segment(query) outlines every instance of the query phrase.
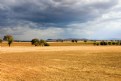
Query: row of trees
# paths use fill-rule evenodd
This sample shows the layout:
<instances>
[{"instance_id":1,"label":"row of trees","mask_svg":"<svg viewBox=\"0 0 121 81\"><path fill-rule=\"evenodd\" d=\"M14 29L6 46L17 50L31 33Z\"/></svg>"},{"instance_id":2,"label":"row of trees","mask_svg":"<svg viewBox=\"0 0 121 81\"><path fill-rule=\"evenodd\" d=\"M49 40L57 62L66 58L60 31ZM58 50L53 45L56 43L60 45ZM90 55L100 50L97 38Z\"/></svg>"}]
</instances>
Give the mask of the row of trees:
<instances>
[{"instance_id":1,"label":"row of trees","mask_svg":"<svg viewBox=\"0 0 121 81\"><path fill-rule=\"evenodd\" d=\"M32 45L39 46L49 46L49 45L45 40L33 39L32 38L31 43ZM9 47L10 47L14 40L13 36L11 35L6 35L6 37L5 35L3 39L4 40L0 39L0 43L2 43L3 40L8 42Z\"/></svg>"},{"instance_id":2,"label":"row of trees","mask_svg":"<svg viewBox=\"0 0 121 81\"><path fill-rule=\"evenodd\" d=\"M101 45L121 45L121 41L117 41L113 42L115 41L108 42L103 41L99 42L94 42L94 45L98 45L96 46Z\"/></svg>"},{"instance_id":3,"label":"row of trees","mask_svg":"<svg viewBox=\"0 0 121 81\"><path fill-rule=\"evenodd\" d=\"M36 38L31 40L31 44L35 46L49 46L49 44L44 40L40 40ZM94 41L94 45L121 45L121 41L104 41L98 42ZM13 36L11 35L6 35L6 37L5 35L3 39L4 40L0 39L0 43L2 43L3 40L8 42L9 47L10 47L14 40ZM71 40L71 42L72 42L75 43L73 42L77 43L79 41L75 40ZM84 40L85 44L87 41L88 40ZM62 39L61 42L63 42Z\"/></svg>"}]
</instances>

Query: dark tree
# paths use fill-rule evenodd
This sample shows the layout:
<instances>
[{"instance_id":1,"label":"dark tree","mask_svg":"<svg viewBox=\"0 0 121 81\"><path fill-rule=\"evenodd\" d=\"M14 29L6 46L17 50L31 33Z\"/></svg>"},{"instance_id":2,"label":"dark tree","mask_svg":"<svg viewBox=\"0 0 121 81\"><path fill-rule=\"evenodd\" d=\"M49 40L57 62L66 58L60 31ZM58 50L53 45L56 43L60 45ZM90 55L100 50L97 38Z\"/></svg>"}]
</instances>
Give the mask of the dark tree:
<instances>
[{"instance_id":1,"label":"dark tree","mask_svg":"<svg viewBox=\"0 0 121 81\"><path fill-rule=\"evenodd\" d=\"M2 39L0 39L0 43L2 43Z\"/></svg>"},{"instance_id":2,"label":"dark tree","mask_svg":"<svg viewBox=\"0 0 121 81\"><path fill-rule=\"evenodd\" d=\"M43 46L44 46L45 42L45 40L41 39L40 41L40 45Z\"/></svg>"},{"instance_id":3,"label":"dark tree","mask_svg":"<svg viewBox=\"0 0 121 81\"><path fill-rule=\"evenodd\" d=\"M2 43L2 39L0 39L0 43Z\"/></svg>"},{"instance_id":4,"label":"dark tree","mask_svg":"<svg viewBox=\"0 0 121 81\"><path fill-rule=\"evenodd\" d=\"M3 40L8 41L8 42L9 48L13 42L14 41L13 36L9 35L5 35L7 36L4 36Z\"/></svg>"},{"instance_id":5,"label":"dark tree","mask_svg":"<svg viewBox=\"0 0 121 81\"><path fill-rule=\"evenodd\" d=\"M72 40L70 41L74 43L75 41L76 40Z\"/></svg>"},{"instance_id":6,"label":"dark tree","mask_svg":"<svg viewBox=\"0 0 121 81\"><path fill-rule=\"evenodd\" d=\"M87 41L88 40L84 40L85 44Z\"/></svg>"},{"instance_id":7,"label":"dark tree","mask_svg":"<svg viewBox=\"0 0 121 81\"><path fill-rule=\"evenodd\" d=\"M44 40L40 40L40 45L43 46L51 46Z\"/></svg>"},{"instance_id":8,"label":"dark tree","mask_svg":"<svg viewBox=\"0 0 121 81\"><path fill-rule=\"evenodd\" d=\"M79 40L75 40L76 44L78 41Z\"/></svg>"},{"instance_id":9,"label":"dark tree","mask_svg":"<svg viewBox=\"0 0 121 81\"><path fill-rule=\"evenodd\" d=\"M102 41L101 40L100 45L108 45L108 43L104 41Z\"/></svg>"},{"instance_id":10,"label":"dark tree","mask_svg":"<svg viewBox=\"0 0 121 81\"><path fill-rule=\"evenodd\" d=\"M31 43L33 44L31 45L39 46L40 45L39 40L40 39L34 38L36 39L32 39Z\"/></svg>"}]
</instances>

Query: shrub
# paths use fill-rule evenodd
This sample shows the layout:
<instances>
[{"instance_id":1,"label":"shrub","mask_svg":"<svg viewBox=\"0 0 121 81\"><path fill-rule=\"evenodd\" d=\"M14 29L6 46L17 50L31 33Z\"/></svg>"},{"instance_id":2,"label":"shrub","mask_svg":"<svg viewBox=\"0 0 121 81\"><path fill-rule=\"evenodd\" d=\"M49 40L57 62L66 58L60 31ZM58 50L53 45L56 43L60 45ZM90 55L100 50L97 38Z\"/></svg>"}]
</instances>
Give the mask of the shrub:
<instances>
[{"instance_id":1,"label":"shrub","mask_svg":"<svg viewBox=\"0 0 121 81\"><path fill-rule=\"evenodd\" d=\"M115 42L115 45L119 45L119 42Z\"/></svg>"},{"instance_id":2,"label":"shrub","mask_svg":"<svg viewBox=\"0 0 121 81\"><path fill-rule=\"evenodd\" d=\"M98 46L101 44L97 43L95 44Z\"/></svg>"},{"instance_id":3,"label":"shrub","mask_svg":"<svg viewBox=\"0 0 121 81\"><path fill-rule=\"evenodd\" d=\"M93 44L99 46L100 44L98 42L94 42Z\"/></svg>"},{"instance_id":4,"label":"shrub","mask_svg":"<svg viewBox=\"0 0 121 81\"><path fill-rule=\"evenodd\" d=\"M51 46L47 43L44 43L44 46Z\"/></svg>"},{"instance_id":5,"label":"shrub","mask_svg":"<svg viewBox=\"0 0 121 81\"><path fill-rule=\"evenodd\" d=\"M100 45L107 45L107 42L102 41L101 40Z\"/></svg>"},{"instance_id":6,"label":"shrub","mask_svg":"<svg viewBox=\"0 0 121 81\"><path fill-rule=\"evenodd\" d=\"M75 40L76 44L78 41L79 40Z\"/></svg>"},{"instance_id":7,"label":"shrub","mask_svg":"<svg viewBox=\"0 0 121 81\"><path fill-rule=\"evenodd\" d=\"M47 42L45 40L41 39L40 41L40 45L43 46L45 46L43 45Z\"/></svg>"},{"instance_id":8,"label":"shrub","mask_svg":"<svg viewBox=\"0 0 121 81\"><path fill-rule=\"evenodd\" d=\"M2 39L0 39L0 43L2 43Z\"/></svg>"},{"instance_id":9,"label":"shrub","mask_svg":"<svg viewBox=\"0 0 121 81\"><path fill-rule=\"evenodd\" d=\"M40 45L39 41L40 40L36 38L31 40L32 45L39 46Z\"/></svg>"},{"instance_id":10,"label":"shrub","mask_svg":"<svg viewBox=\"0 0 121 81\"><path fill-rule=\"evenodd\" d=\"M88 40L84 40L85 44L87 41Z\"/></svg>"},{"instance_id":11,"label":"shrub","mask_svg":"<svg viewBox=\"0 0 121 81\"><path fill-rule=\"evenodd\" d=\"M96 42L92 43L95 45L96 45Z\"/></svg>"},{"instance_id":12,"label":"shrub","mask_svg":"<svg viewBox=\"0 0 121 81\"><path fill-rule=\"evenodd\" d=\"M72 40L70 41L74 43L75 41L76 40Z\"/></svg>"},{"instance_id":13,"label":"shrub","mask_svg":"<svg viewBox=\"0 0 121 81\"><path fill-rule=\"evenodd\" d=\"M116 45L116 42L112 42L112 45Z\"/></svg>"},{"instance_id":14,"label":"shrub","mask_svg":"<svg viewBox=\"0 0 121 81\"><path fill-rule=\"evenodd\" d=\"M5 35L7 36L4 36L3 40L8 41L8 42L9 48L13 42L14 38L13 40L13 36L9 35Z\"/></svg>"},{"instance_id":15,"label":"shrub","mask_svg":"<svg viewBox=\"0 0 121 81\"><path fill-rule=\"evenodd\" d=\"M71 42L72 42L75 43L73 42L77 43L79 41L77 40L71 40Z\"/></svg>"},{"instance_id":16,"label":"shrub","mask_svg":"<svg viewBox=\"0 0 121 81\"><path fill-rule=\"evenodd\" d=\"M112 45L112 42L108 42L108 45Z\"/></svg>"}]
</instances>

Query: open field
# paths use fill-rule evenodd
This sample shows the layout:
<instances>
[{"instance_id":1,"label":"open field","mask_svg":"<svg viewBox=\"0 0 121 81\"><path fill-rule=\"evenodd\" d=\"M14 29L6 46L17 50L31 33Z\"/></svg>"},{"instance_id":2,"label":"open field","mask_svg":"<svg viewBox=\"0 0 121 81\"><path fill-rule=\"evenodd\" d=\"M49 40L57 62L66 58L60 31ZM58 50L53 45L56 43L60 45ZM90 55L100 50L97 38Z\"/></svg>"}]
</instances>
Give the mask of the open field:
<instances>
[{"instance_id":1,"label":"open field","mask_svg":"<svg viewBox=\"0 0 121 81\"><path fill-rule=\"evenodd\" d=\"M13 46L11 47L1 47L0 50L0 61L0 81L121 81L121 46L68 46L40 47L36 47L18 46Z\"/></svg>"},{"instance_id":2,"label":"open field","mask_svg":"<svg viewBox=\"0 0 121 81\"><path fill-rule=\"evenodd\" d=\"M74 46L87 45L93 45L93 42L88 42L86 43L82 41L77 43L67 42L48 42L50 46ZM10 45L13 46L32 46L31 43L32 42L14 42ZM2 42L4 43L0 44L0 46L4 47L9 45L6 43L8 42Z\"/></svg>"}]
</instances>

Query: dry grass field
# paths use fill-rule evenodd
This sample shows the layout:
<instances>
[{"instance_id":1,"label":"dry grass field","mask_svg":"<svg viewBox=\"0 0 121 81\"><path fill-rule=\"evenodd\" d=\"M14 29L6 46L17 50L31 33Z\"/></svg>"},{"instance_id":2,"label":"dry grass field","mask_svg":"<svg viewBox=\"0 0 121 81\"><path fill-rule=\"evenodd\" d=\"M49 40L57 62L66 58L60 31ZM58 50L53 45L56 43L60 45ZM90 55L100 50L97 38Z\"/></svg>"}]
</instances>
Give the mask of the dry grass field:
<instances>
[{"instance_id":1,"label":"dry grass field","mask_svg":"<svg viewBox=\"0 0 121 81\"><path fill-rule=\"evenodd\" d=\"M121 81L121 47L119 46L59 46L41 47L37 47L17 46L13 46L11 47L1 47L0 50L0 81Z\"/></svg>"},{"instance_id":2,"label":"dry grass field","mask_svg":"<svg viewBox=\"0 0 121 81\"><path fill-rule=\"evenodd\" d=\"M67 42L48 42L50 46L73 46L86 45L93 45L93 42L90 42L90 41L86 43L85 43L82 41L77 43ZM32 46L31 43L32 42L12 42L14 43L10 46L28 46L26 47L31 46ZM4 47L8 46L6 42L2 42L4 43L0 44L0 46Z\"/></svg>"}]
</instances>

